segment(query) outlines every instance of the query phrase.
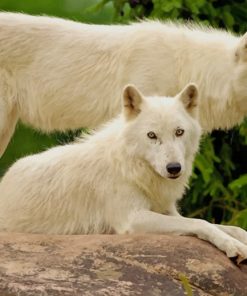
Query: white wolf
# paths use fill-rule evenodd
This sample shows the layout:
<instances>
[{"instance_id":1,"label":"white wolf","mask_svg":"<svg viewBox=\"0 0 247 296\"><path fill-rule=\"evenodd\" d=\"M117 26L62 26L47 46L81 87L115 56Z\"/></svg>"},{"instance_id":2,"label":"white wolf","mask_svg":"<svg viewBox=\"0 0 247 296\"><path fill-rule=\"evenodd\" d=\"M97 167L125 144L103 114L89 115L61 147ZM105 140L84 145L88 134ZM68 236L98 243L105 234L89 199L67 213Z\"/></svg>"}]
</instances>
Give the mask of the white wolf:
<instances>
[{"instance_id":1,"label":"white wolf","mask_svg":"<svg viewBox=\"0 0 247 296\"><path fill-rule=\"evenodd\" d=\"M94 127L118 114L121 106L121 89L128 83L133 83L146 95L173 96L189 82L195 82L200 88L200 122L203 128L209 131L215 128L228 128L242 121L247 112L247 35L238 37L226 32L192 25L184 26L170 23L146 22L129 25L88 25L56 18L9 13L0 13L0 155L3 153L11 137L18 119L44 131L73 129L83 127Z\"/></svg>"},{"instance_id":2,"label":"white wolf","mask_svg":"<svg viewBox=\"0 0 247 296\"><path fill-rule=\"evenodd\" d=\"M223 226L216 226L205 221L180 217L176 209L176 203L182 196L191 172L193 159L198 147L201 130L197 120L197 88L192 83L174 98L154 97L145 98L133 85L125 88L123 96L123 110L122 115L82 142L54 148L40 154L27 157L17 161L4 176L0 184L0 231L11 231L56 234L119 233L152 232L157 233L172 233L182 235L195 235L202 239L210 241L229 256L239 256L247 259L247 234L243 229ZM227 232L236 237L230 236Z\"/></svg>"}]
</instances>

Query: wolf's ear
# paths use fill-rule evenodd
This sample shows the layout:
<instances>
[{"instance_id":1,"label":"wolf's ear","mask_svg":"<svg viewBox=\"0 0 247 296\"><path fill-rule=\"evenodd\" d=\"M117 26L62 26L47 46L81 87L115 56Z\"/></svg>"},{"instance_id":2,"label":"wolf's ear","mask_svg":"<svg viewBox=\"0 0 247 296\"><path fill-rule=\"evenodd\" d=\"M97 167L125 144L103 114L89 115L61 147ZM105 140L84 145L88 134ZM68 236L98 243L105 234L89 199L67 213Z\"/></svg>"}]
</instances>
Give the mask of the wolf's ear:
<instances>
[{"instance_id":1,"label":"wolf's ear","mask_svg":"<svg viewBox=\"0 0 247 296\"><path fill-rule=\"evenodd\" d=\"M194 117L195 117L197 113L198 99L198 89L195 83L189 83L189 84L185 86L185 87L178 95L179 100L183 103L184 106L188 113L189 113Z\"/></svg>"},{"instance_id":2,"label":"wolf's ear","mask_svg":"<svg viewBox=\"0 0 247 296\"><path fill-rule=\"evenodd\" d=\"M236 62L240 61L247 62L247 31L240 39L239 44L235 52L235 60Z\"/></svg>"},{"instance_id":3,"label":"wolf's ear","mask_svg":"<svg viewBox=\"0 0 247 296\"><path fill-rule=\"evenodd\" d=\"M137 88L133 85L128 85L124 88L123 93L123 112L127 120L128 119L132 119L136 117L141 111L140 107L143 100L142 95Z\"/></svg>"}]
</instances>

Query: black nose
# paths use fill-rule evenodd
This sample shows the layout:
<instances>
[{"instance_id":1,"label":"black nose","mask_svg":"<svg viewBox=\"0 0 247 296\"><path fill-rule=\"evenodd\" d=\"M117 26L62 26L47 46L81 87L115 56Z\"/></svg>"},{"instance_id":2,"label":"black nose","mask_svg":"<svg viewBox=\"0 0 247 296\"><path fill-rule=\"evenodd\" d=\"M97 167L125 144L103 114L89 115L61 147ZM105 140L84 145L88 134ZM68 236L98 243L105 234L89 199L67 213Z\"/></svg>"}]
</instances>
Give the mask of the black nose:
<instances>
[{"instance_id":1,"label":"black nose","mask_svg":"<svg viewBox=\"0 0 247 296\"><path fill-rule=\"evenodd\" d=\"M166 168L168 172L169 173L173 175L177 175L181 170L181 166L180 163L174 162L170 162L172 163L167 164Z\"/></svg>"}]
</instances>

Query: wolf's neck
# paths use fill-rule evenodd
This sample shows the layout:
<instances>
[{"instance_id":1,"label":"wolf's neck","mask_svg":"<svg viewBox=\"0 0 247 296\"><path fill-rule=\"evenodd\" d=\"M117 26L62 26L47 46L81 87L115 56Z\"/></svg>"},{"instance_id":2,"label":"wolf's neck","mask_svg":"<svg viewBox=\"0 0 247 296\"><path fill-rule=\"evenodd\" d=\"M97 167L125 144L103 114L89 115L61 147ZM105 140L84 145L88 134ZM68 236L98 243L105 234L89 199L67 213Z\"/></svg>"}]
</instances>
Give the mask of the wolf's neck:
<instances>
[{"instance_id":1,"label":"wolf's neck","mask_svg":"<svg viewBox=\"0 0 247 296\"><path fill-rule=\"evenodd\" d=\"M235 52L239 38L229 35L225 35L225 40L222 36L219 41L213 39L199 45L192 40L188 40L186 52L184 55L186 59L180 59L179 68L180 72L179 79L179 87L182 88L189 82L194 82L198 85L200 93L200 122L204 130L208 131L219 128L223 129L232 127L242 121L245 115L246 110L242 110L239 107L239 101L233 91L233 82L236 77L236 69L237 65L234 59Z\"/></svg>"}]
</instances>

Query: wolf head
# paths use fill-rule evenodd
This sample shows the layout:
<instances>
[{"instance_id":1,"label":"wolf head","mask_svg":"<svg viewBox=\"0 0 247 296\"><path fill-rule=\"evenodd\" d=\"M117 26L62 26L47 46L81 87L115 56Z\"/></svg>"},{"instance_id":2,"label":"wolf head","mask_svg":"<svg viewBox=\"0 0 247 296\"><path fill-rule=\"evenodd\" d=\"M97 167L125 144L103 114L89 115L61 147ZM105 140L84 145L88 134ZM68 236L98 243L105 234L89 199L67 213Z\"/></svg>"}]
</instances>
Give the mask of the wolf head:
<instances>
[{"instance_id":1,"label":"wolf head","mask_svg":"<svg viewBox=\"0 0 247 296\"><path fill-rule=\"evenodd\" d=\"M178 178L184 174L190 174L194 156L198 149L201 131L197 118L198 108L198 91L195 84L188 84L180 93L174 97L144 97L141 93L135 86L131 85L126 86L123 92L123 114L125 121L124 138L128 147L128 153L137 158L141 159L157 173L164 178L174 179Z\"/></svg>"}]
</instances>

